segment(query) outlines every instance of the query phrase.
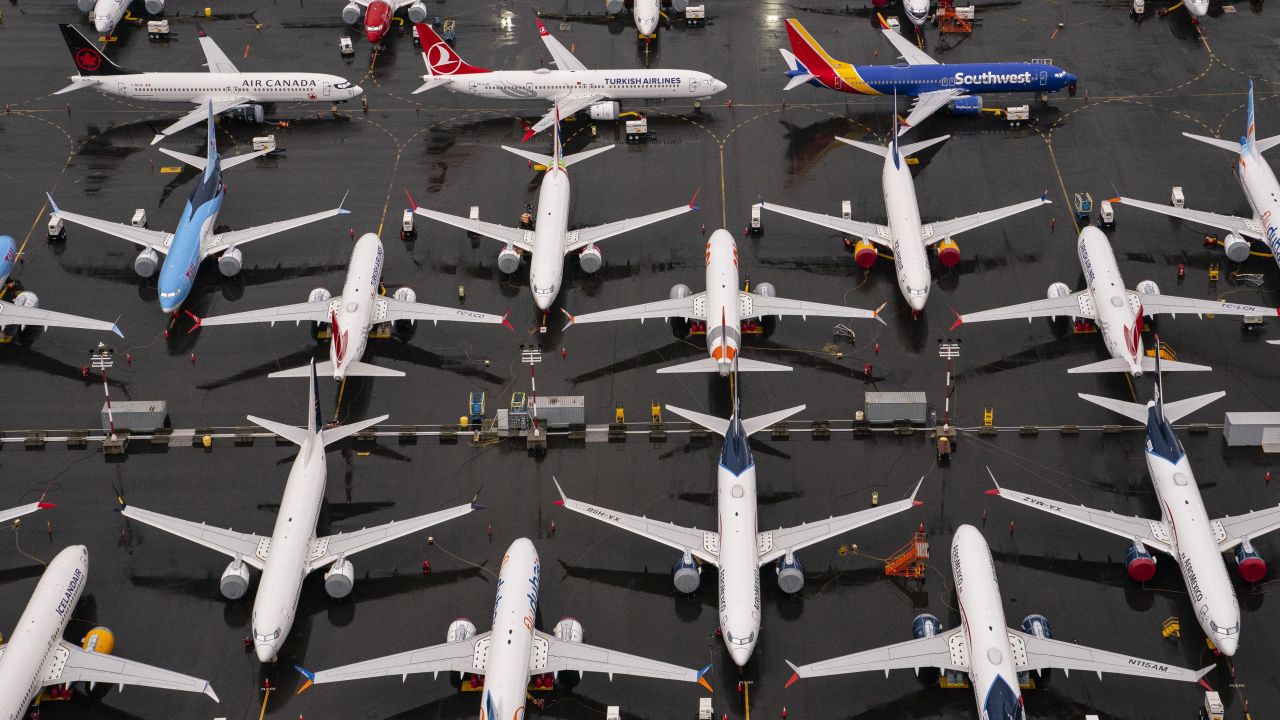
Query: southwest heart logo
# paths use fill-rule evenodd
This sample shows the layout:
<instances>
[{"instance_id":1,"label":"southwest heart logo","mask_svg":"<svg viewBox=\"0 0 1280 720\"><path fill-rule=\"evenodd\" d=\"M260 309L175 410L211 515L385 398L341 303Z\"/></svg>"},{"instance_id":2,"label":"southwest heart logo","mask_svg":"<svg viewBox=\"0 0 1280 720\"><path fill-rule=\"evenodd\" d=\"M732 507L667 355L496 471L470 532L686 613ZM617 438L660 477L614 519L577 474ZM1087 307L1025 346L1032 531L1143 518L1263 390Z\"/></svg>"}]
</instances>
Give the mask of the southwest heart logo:
<instances>
[{"instance_id":1,"label":"southwest heart logo","mask_svg":"<svg viewBox=\"0 0 1280 720\"><path fill-rule=\"evenodd\" d=\"M83 48L76 53L74 57L75 64L79 69L90 72L95 71L101 67L101 58L97 52L89 48Z\"/></svg>"}]
</instances>

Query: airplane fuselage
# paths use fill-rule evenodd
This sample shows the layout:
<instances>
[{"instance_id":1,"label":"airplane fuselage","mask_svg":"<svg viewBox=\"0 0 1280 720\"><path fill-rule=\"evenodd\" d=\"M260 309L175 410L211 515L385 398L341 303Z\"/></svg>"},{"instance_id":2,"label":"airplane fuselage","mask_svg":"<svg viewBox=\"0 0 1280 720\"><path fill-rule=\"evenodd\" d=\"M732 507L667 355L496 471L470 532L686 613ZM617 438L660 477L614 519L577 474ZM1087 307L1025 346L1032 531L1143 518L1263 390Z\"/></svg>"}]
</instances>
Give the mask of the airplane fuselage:
<instances>
[{"instance_id":1,"label":"airplane fuselage","mask_svg":"<svg viewBox=\"0 0 1280 720\"><path fill-rule=\"evenodd\" d=\"M105 35L110 35L123 17L129 5L132 0L96 0L89 14L89 19L93 24L96 31Z\"/></svg>"},{"instance_id":2,"label":"airplane fuselage","mask_svg":"<svg viewBox=\"0 0 1280 720\"><path fill-rule=\"evenodd\" d=\"M648 39L655 37L661 13L660 0L634 0L631 11L634 23L639 33L643 38Z\"/></svg>"},{"instance_id":3,"label":"airplane fuselage","mask_svg":"<svg viewBox=\"0 0 1280 720\"><path fill-rule=\"evenodd\" d=\"M725 89L725 84L706 73L686 70L553 70L545 69L531 70L508 70L435 77L446 80L443 86L449 90L492 99L523 100L539 99L557 101L580 95L599 95L608 100L655 99L676 98L705 99Z\"/></svg>"},{"instance_id":4,"label":"airplane fuselage","mask_svg":"<svg viewBox=\"0 0 1280 720\"><path fill-rule=\"evenodd\" d=\"M90 83L101 92L131 99L157 102L202 103L209 97L227 96L244 97L246 102L342 102L359 96L362 92L359 87L341 77L326 74L298 72L191 73L185 72L148 72L121 75L78 78L80 82Z\"/></svg>"},{"instance_id":5,"label":"airplane fuselage","mask_svg":"<svg viewBox=\"0 0 1280 720\"><path fill-rule=\"evenodd\" d=\"M564 270L565 246L571 202L571 187L567 171L560 166L546 169L539 189L533 245L530 261L530 284L537 307L542 310L549 308L556 298L562 283Z\"/></svg>"},{"instance_id":6,"label":"airplane fuselage","mask_svg":"<svg viewBox=\"0 0 1280 720\"><path fill-rule=\"evenodd\" d=\"M174 313L189 296L203 255L202 250L212 238L224 197L224 189L218 158L215 153L207 162L206 168L187 202L160 267L158 281L158 294L162 312Z\"/></svg>"},{"instance_id":7,"label":"airplane fuselage","mask_svg":"<svg viewBox=\"0 0 1280 720\"><path fill-rule=\"evenodd\" d=\"M1260 153L1254 152L1247 156L1238 156L1235 161L1237 178L1257 221L1261 224L1264 242L1273 255L1274 260L1280 265L1280 185L1272 169Z\"/></svg>"},{"instance_id":8,"label":"airplane fuselage","mask_svg":"<svg viewBox=\"0 0 1280 720\"><path fill-rule=\"evenodd\" d=\"M723 229L717 229L711 236L706 245L705 285L706 289L706 329L705 340L709 355L715 361L722 376L728 376L741 344L741 310L738 256L736 244L731 234Z\"/></svg>"},{"instance_id":9,"label":"airplane fuselage","mask_svg":"<svg viewBox=\"0 0 1280 720\"><path fill-rule=\"evenodd\" d=\"M479 720L519 720L523 718L528 684L540 579L540 560L532 541L521 537L510 546L500 568L485 676L485 687L481 703Z\"/></svg>"},{"instance_id":10,"label":"airplane fuselage","mask_svg":"<svg viewBox=\"0 0 1280 720\"><path fill-rule=\"evenodd\" d=\"M330 304L331 329L333 336L330 346L330 354L335 380L343 380L351 363L360 361L367 346L369 332L372 326L384 261L384 248L378 236L373 233L367 233L360 237L354 246L341 296Z\"/></svg>"},{"instance_id":11,"label":"airplane fuselage","mask_svg":"<svg viewBox=\"0 0 1280 720\"><path fill-rule=\"evenodd\" d=\"M977 529L969 525L962 525L957 530L953 540L951 558L953 575L970 665L969 675L980 717L992 720L1020 720L1024 718L1019 684L1009 640L1008 630L993 561L988 544Z\"/></svg>"},{"instance_id":12,"label":"airplane fuselage","mask_svg":"<svg viewBox=\"0 0 1280 720\"><path fill-rule=\"evenodd\" d=\"M16 261L18 253L18 246L15 240L11 236L5 235L0 235L0 285L6 283L12 271Z\"/></svg>"},{"instance_id":13,"label":"airplane fuselage","mask_svg":"<svg viewBox=\"0 0 1280 720\"><path fill-rule=\"evenodd\" d=\"M1034 92L1056 92L1076 83L1075 77L1059 67L1041 63L994 63L867 65L859 66L838 62L834 68L825 63L815 68L807 68L814 77L808 84L848 93L870 95L894 95L912 97L928 92L956 89L970 94Z\"/></svg>"},{"instance_id":14,"label":"airplane fuselage","mask_svg":"<svg viewBox=\"0 0 1280 720\"><path fill-rule=\"evenodd\" d=\"M717 473L717 505L720 537L718 583L719 619L725 644L734 662L741 667L748 661L759 638L761 627L761 582L758 558L758 524L757 491L755 469L741 426L736 418L731 423L730 435L736 435L733 426L737 424L736 437L725 436L725 447ZM744 452L746 466L739 465Z\"/></svg>"},{"instance_id":15,"label":"airplane fuselage","mask_svg":"<svg viewBox=\"0 0 1280 720\"><path fill-rule=\"evenodd\" d=\"M1144 352L1142 336L1142 305L1131 297L1120 274L1110 242L1101 231L1089 225L1079 234L1077 246L1078 256L1094 309L1096 324L1110 355L1127 363L1131 374L1136 377L1142 375L1142 359Z\"/></svg>"},{"instance_id":16,"label":"airplane fuselage","mask_svg":"<svg viewBox=\"0 0 1280 720\"><path fill-rule=\"evenodd\" d=\"M887 216L887 225L890 230L897 279L901 293L913 311L922 310L927 301L932 282L928 256L922 233L920 215L912 176L905 159L892 147L886 158L882 173L882 193Z\"/></svg>"},{"instance_id":17,"label":"airplane fuselage","mask_svg":"<svg viewBox=\"0 0 1280 720\"><path fill-rule=\"evenodd\" d=\"M903 0L903 8L909 20L917 27L922 26L928 18L931 0Z\"/></svg>"}]
</instances>

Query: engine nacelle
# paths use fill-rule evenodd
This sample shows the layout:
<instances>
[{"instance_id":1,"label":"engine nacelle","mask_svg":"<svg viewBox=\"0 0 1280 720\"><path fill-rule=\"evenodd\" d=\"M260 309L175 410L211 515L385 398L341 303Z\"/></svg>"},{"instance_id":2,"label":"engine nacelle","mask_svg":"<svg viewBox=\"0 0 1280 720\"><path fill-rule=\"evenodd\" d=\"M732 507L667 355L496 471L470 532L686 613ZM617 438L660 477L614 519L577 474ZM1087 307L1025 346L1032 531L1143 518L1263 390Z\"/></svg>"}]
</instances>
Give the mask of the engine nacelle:
<instances>
[{"instance_id":1,"label":"engine nacelle","mask_svg":"<svg viewBox=\"0 0 1280 720\"><path fill-rule=\"evenodd\" d=\"M218 268L220 273L225 277L232 277L238 274L241 270L243 262L242 252L237 247L231 247L224 251L218 258Z\"/></svg>"},{"instance_id":2,"label":"engine nacelle","mask_svg":"<svg viewBox=\"0 0 1280 720\"><path fill-rule=\"evenodd\" d=\"M617 120L620 110L620 104L616 101L605 101L592 104L588 110L588 115L591 120Z\"/></svg>"},{"instance_id":3,"label":"engine nacelle","mask_svg":"<svg viewBox=\"0 0 1280 720\"><path fill-rule=\"evenodd\" d=\"M82 649L88 652L107 655L112 654L114 647L114 635L111 630L103 626L97 626L90 630L84 637L81 643Z\"/></svg>"},{"instance_id":4,"label":"engine nacelle","mask_svg":"<svg viewBox=\"0 0 1280 720\"><path fill-rule=\"evenodd\" d=\"M398 289L394 292L393 297L396 301L407 303L412 303L416 302L416 292L411 288L406 286Z\"/></svg>"},{"instance_id":5,"label":"engine nacelle","mask_svg":"<svg viewBox=\"0 0 1280 720\"><path fill-rule=\"evenodd\" d=\"M1265 561L1258 552L1254 549L1249 540L1243 540L1236 550L1235 557L1239 574L1243 580L1252 584L1258 583L1266 576L1267 566Z\"/></svg>"},{"instance_id":6,"label":"engine nacelle","mask_svg":"<svg viewBox=\"0 0 1280 720\"><path fill-rule=\"evenodd\" d=\"M158 254L154 249L146 248L137 255L134 262L134 269L136 274L143 278L151 277L155 274L159 266L159 258Z\"/></svg>"},{"instance_id":7,"label":"engine nacelle","mask_svg":"<svg viewBox=\"0 0 1280 720\"><path fill-rule=\"evenodd\" d=\"M1041 614L1030 614L1024 618L1021 627L1023 632L1039 638L1048 639L1052 639L1053 636L1051 627L1047 618Z\"/></svg>"},{"instance_id":8,"label":"engine nacelle","mask_svg":"<svg viewBox=\"0 0 1280 720\"><path fill-rule=\"evenodd\" d=\"M955 267L961 260L959 245L950 237L944 239L937 244L937 253L940 264L947 268Z\"/></svg>"},{"instance_id":9,"label":"engine nacelle","mask_svg":"<svg viewBox=\"0 0 1280 720\"><path fill-rule=\"evenodd\" d=\"M1249 256L1251 249L1251 243L1236 232L1229 232L1223 242L1224 250L1226 255L1231 261L1239 263L1245 261Z\"/></svg>"},{"instance_id":10,"label":"engine nacelle","mask_svg":"<svg viewBox=\"0 0 1280 720\"><path fill-rule=\"evenodd\" d=\"M690 328L688 319L682 317L672 317L668 320L674 337L682 339L688 336ZM669 298L673 300L678 299L687 298L692 294L690 289L687 285L681 284L677 284L672 286L669 292Z\"/></svg>"},{"instance_id":11,"label":"engine nacelle","mask_svg":"<svg viewBox=\"0 0 1280 720\"><path fill-rule=\"evenodd\" d=\"M776 289L772 283L767 282L763 282L755 285L755 293L764 297L777 297Z\"/></svg>"},{"instance_id":12,"label":"engine nacelle","mask_svg":"<svg viewBox=\"0 0 1280 720\"><path fill-rule=\"evenodd\" d=\"M165 5L165 0L145 0L144 5L147 12L153 15L158 15L162 13Z\"/></svg>"},{"instance_id":13,"label":"engine nacelle","mask_svg":"<svg viewBox=\"0 0 1280 720\"><path fill-rule=\"evenodd\" d=\"M1157 562L1155 557L1140 544L1135 542L1126 550L1125 559L1127 572L1133 581L1146 583L1155 576Z\"/></svg>"},{"instance_id":14,"label":"engine nacelle","mask_svg":"<svg viewBox=\"0 0 1280 720\"><path fill-rule=\"evenodd\" d=\"M584 638L584 629L580 622L571 617L564 617L554 627L553 634L557 639L565 642L578 643L582 643Z\"/></svg>"},{"instance_id":15,"label":"engine nacelle","mask_svg":"<svg viewBox=\"0 0 1280 720\"><path fill-rule=\"evenodd\" d=\"M589 274L597 272L602 267L603 262L602 254L597 245L588 245L581 250L579 256L579 264L582 270Z\"/></svg>"},{"instance_id":16,"label":"engine nacelle","mask_svg":"<svg viewBox=\"0 0 1280 720\"><path fill-rule=\"evenodd\" d=\"M869 269L875 264L878 254L876 247L870 240L862 239L857 242L854 248L854 258L858 266L864 269Z\"/></svg>"},{"instance_id":17,"label":"engine nacelle","mask_svg":"<svg viewBox=\"0 0 1280 720\"><path fill-rule=\"evenodd\" d=\"M344 7L341 12L341 16L345 24L355 25L359 23L363 12L361 6L354 2L351 2Z\"/></svg>"},{"instance_id":18,"label":"engine nacelle","mask_svg":"<svg viewBox=\"0 0 1280 720\"><path fill-rule=\"evenodd\" d=\"M80 11L87 13L91 11L95 8L96 2L95 0L77 0L77 6Z\"/></svg>"},{"instance_id":19,"label":"engine nacelle","mask_svg":"<svg viewBox=\"0 0 1280 720\"><path fill-rule=\"evenodd\" d=\"M219 584L220 593L228 600L238 600L245 595L249 586L250 573L248 565L238 559L231 562L223 572Z\"/></svg>"},{"instance_id":20,"label":"engine nacelle","mask_svg":"<svg viewBox=\"0 0 1280 720\"><path fill-rule=\"evenodd\" d=\"M691 594L696 592L700 584L701 568L695 561L689 551L685 551L673 567L673 584L680 593Z\"/></svg>"},{"instance_id":21,"label":"engine nacelle","mask_svg":"<svg viewBox=\"0 0 1280 720\"><path fill-rule=\"evenodd\" d=\"M981 114L983 107L983 101L980 95L967 95L955 99L951 102L949 107L951 112L956 115L977 115Z\"/></svg>"},{"instance_id":22,"label":"engine nacelle","mask_svg":"<svg viewBox=\"0 0 1280 720\"><path fill-rule=\"evenodd\" d=\"M446 642L451 643L461 642L471 639L476 633L476 627L468 618L458 618L450 624L446 637Z\"/></svg>"},{"instance_id":23,"label":"engine nacelle","mask_svg":"<svg viewBox=\"0 0 1280 720\"><path fill-rule=\"evenodd\" d=\"M308 296L308 303L315 303L330 300L332 295L326 288L316 288L311 290Z\"/></svg>"},{"instance_id":24,"label":"engine nacelle","mask_svg":"<svg viewBox=\"0 0 1280 720\"><path fill-rule=\"evenodd\" d=\"M1047 299L1056 299L1065 297L1071 294L1070 286L1062 282L1054 282L1048 287L1047 294Z\"/></svg>"},{"instance_id":25,"label":"engine nacelle","mask_svg":"<svg viewBox=\"0 0 1280 720\"><path fill-rule=\"evenodd\" d=\"M350 561L341 558L332 565L324 575L324 585L326 593L332 598L339 599L347 597L352 591L354 584L354 567Z\"/></svg>"},{"instance_id":26,"label":"engine nacelle","mask_svg":"<svg viewBox=\"0 0 1280 720\"><path fill-rule=\"evenodd\" d=\"M623 10L624 6L623 0L605 0L605 8L607 13L615 15L619 13Z\"/></svg>"},{"instance_id":27,"label":"engine nacelle","mask_svg":"<svg viewBox=\"0 0 1280 720\"><path fill-rule=\"evenodd\" d=\"M684 284L677 284L672 286L669 292L669 299L680 299L688 297L692 294L690 287Z\"/></svg>"},{"instance_id":28,"label":"engine nacelle","mask_svg":"<svg viewBox=\"0 0 1280 720\"><path fill-rule=\"evenodd\" d=\"M14 304L21 307L31 309L37 309L39 306L39 298L34 292L28 291L21 291L13 300Z\"/></svg>"},{"instance_id":29,"label":"engine nacelle","mask_svg":"<svg viewBox=\"0 0 1280 720\"><path fill-rule=\"evenodd\" d=\"M243 104L229 109L225 115L236 121L251 124L261 124L264 120L264 111L262 105L252 104Z\"/></svg>"},{"instance_id":30,"label":"engine nacelle","mask_svg":"<svg viewBox=\"0 0 1280 720\"><path fill-rule=\"evenodd\" d=\"M914 618L912 624L912 635L914 639L920 639L937 636L943 629L941 623L937 617L929 613L923 613Z\"/></svg>"},{"instance_id":31,"label":"engine nacelle","mask_svg":"<svg viewBox=\"0 0 1280 720\"><path fill-rule=\"evenodd\" d=\"M521 255L513 247L507 246L498 254L498 266L501 272L508 274L514 273L519 269Z\"/></svg>"},{"instance_id":32,"label":"engine nacelle","mask_svg":"<svg viewBox=\"0 0 1280 720\"><path fill-rule=\"evenodd\" d=\"M1148 280L1143 280L1137 284L1136 289L1140 294L1155 295L1160 295L1160 289L1154 281Z\"/></svg>"},{"instance_id":33,"label":"engine nacelle","mask_svg":"<svg viewBox=\"0 0 1280 720\"><path fill-rule=\"evenodd\" d=\"M785 556L779 560L776 566L778 587L788 594L795 594L803 588L804 582L803 565L794 555L792 551L788 550Z\"/></svg>"},{"instance_id":34,"label":"engine nacelle","mask_svg":"<svg viewBox=\"0 0 1280 720\"><path fill-rule=\"evenodd\" d=\"M423 2L419 1L409 6L407 13L409 21L414 24L423 23L427 21L428 17L428 10L426 6Z\"/></svg>"}]
</instances>

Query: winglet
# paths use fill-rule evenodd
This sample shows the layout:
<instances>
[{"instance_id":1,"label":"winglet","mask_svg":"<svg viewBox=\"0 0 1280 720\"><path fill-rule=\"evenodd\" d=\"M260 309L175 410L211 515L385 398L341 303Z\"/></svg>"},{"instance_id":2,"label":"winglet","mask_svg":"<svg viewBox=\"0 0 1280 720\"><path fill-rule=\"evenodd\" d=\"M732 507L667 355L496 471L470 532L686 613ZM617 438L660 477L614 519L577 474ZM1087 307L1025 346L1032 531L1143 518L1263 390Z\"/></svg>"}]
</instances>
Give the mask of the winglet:
<instances>
[{"instance_id":1,"label":"winglet","mask_svg":"<svg viewBox=\"0 0 1280 720\"><path fill-rule=\"evenodd\" d=\"M348 189L341 200L337 208L340 214L349 214L351 211L344 209L345 202L349 195L349 189Z\"/></svg>"},{"instance_id":2,"label":"winglet","mask_svg":"<svg viewBox=\"0 0 1280 720\"><path fill-rule=\"evenodd\" d=\"M1203 679L1207 674L1216 669L1217 665L1210 665L1197 671L1197 681L1209 691L1213 690Z\"/></svg>"},{"instance_id":3,"label":"winglet","mask_svg":"<svg viewBox=\"0 0 1280 720\"><path fill-rule=\"evenodd\" d=\"M127 508L127 504L122 495L117 494L117 505L114 509L115 512L121 513Z\"/></svg>"},{"instance_id":4,"label":"winglet","mask_svg":"<svg viewBox=\"0 0 1280 720\"><path fill-rule=\"evenodd\" d=\"M405 193L408 199L412 209L416 211L418 208L418 206L412 197L407 188L405 188Z\"/></svg>"},{"instance_id":5,"label":"winglet","mask_svg":"<svg viewBox=\"0 0 1280 720\"><path fill-rule=\"evenodd\" d=\"M300 688L296 691L295 696L300 694L309 688L314 684L315 674L298 665L294 665L295 670L305 677L307 679Z\"/></svg>"},{"instance_id":6,"label":"winglet","mask_svg":"<svg viewBox=\"0 0 1280 720\"><path fill-rule=\"evenodd\" d=\"M568 320L561 330L567 329L572 326L575 322L575 317L564 308L562 306L561 310Z\"/></svg>"},{"instance_id":7,"label":"winglet","mask_svg":"<svg viewBox=\"0 0 1280 720\"><path fill-rule=\"evenodd\" d=\"M535 17L535 21L539 30L540 36L544 37L549 35L549 33L542 22L540 18Z\"/></svg>"},{"instance_id":8,"label":"winglet","mask_svg":"<svg viewBox=\"0 0 1280 720\"><path fill-rule=\"evenodd\" d=\"M788 688L800 679L798 668L793 663L788 660L785 660L786 664L793 669L793 674L783 687Z\"/></svg>"},{"instance_id":9,"label":"winglet","mask_svg":"<svg viewBox=\"0 0 1280 720\"><path fill-rule=\"evenodd\" d=\"M117 324L113 323L111 327L112 332L113 332L121 338L123 339L125 337L121 330L119 329Z\"/></svg>"},{"instance_id":10,"label":"winglet","mask_svg":"<svg viewBox=\"0 0 1280 720\"><path fill-rule=\"evenodd\" d=\"M992 496L1000 495L1001 489L993 473L988 466L986 469L994 484L994 488L986 490L985 493Z\"/></svg>"},{"instance_id":11,"label":"winglet","mask_svg":"<svg viewBox=\"0 0 1280 720\"><path fill-rule=\"evenodd\" d=\"M914 489L910 498L911 503L913 507L918 507L924 505L923 501L917 499L918 493L923 483L924 477L922 476Z\"/></svg>"},{"instance_id":12,"label":"winglet","mask_svg":"<svg viewBox=\"0 0 1280 720\"><path fill-rule=\"evenodd\" d=\"M881 312L887 306L887 300L878 307L873 311L873 318L880 322L883 325L887 325L881 316Z\"/></svg>"},{"instance_id":13,"label":"winglet","mask_svg":"<svg viewBox=\"0 0 1280 720\"><path fill-rule=\"evenodd\" d=\"M40 509L53 509L58 506L54 503L47 502L42 500L37 503L37 507Z\"/></svg>"},{"instance_id":14,"label":"winglet","mask_svg":"<svg viewBox=\"0 0 1280 720\"><path fill-rule=\"evenodd\" d=\"M890 30L891 28L887 21L881 13L877 13L877 18L880 24L881 30Z\"/></svg>"},{"instance_id":15,"label":"winglet","mask_svg":"<svg viewBox=\"0 0 1280 720\"><path fill-rule=\"evenodd\" d=\"M559 500L554 501L554 504L563 507L568 499L558 482L557 478L553 475L553 481L560 496Z\"/></svg>"},{"instance_id":16,"label":"winglet","mask_svg":"<svg viewBox=\"0 0 1280 720\"><path fill-rule=\"evenodd\" d=\"M949 330L954 330L958 327L963 324L963 316L957 312L953 307L952 311L956 318L955 322L950 326Z\"/></svg>"},{"instance_id":17,"label":"winglet","mask_svg":"<svg viewBox=\"0 0 1280 720\"><path fill-rule=\"evenodd\" d=\"M709 663L697 672L697 680L698 684L704 687L709 692L714 692L714 690L710 684L705 680L705 676L710 670L713 665Z\"/></svg>"},{"instance_id":18,"label":"winglet","mask_svg":"<svg viewBox=\"0 0 1280 720\"><path fill-rule=\"evenodd\" d=\"M524 123L525 125L525 131L523 136L521 142L526 142L533 137L537 133L533 129L528 123Z\"/></svg>"},{"instance_id":19,"label":"winglet","mask_svg":"<svg viewBox=\"0 0 1280 720\"><path fill-rule=\"evenodd\" d=\"M689 207L692 209L699 209L696 205L696 200L698 195L700 191L700 185L695 191L689 203Z\"/></svg>"},{"instance_id":20,"label":"winglet","mask_svg":"<svg viewBox=\"0 0 1280 720\"><path fill-rule=\"evenodd\" d=\"M508 320L509 316L513 310L510 309L502 316L501 323L509 329L509 330L514 331L512 324Z\"/></svg>"},{"instance_id":21,"label":"winglet","mask_svg":"<svg viewBox=\"0 0 1280 720\"><path fill-rule=\"evenodd\" d=\"M52 197L50 193L46 192L46 196L54 214L61 212Z\"/></svg>"}]
</instances>

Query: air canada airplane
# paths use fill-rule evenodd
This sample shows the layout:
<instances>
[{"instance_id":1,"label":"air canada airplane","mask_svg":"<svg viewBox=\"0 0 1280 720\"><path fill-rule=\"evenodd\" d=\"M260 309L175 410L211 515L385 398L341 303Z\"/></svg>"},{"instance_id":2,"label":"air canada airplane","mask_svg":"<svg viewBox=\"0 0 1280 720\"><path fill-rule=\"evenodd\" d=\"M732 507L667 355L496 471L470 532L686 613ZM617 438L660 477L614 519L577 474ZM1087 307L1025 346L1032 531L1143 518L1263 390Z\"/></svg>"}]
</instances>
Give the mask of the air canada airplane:
<instances>
[{"instance_id":1,"label":"air canada airplane","mask_svg":"<svg viewBox=\"0 0 1280 720\"><path fill-rule=\"evenodd\" d=\"M90 319L68 314L55 312L39 308L40 298L33 292L25 290L16 294L12 301L0 301L0 329L11 327L25 328L29 326L40 327L63 327L90 330L111 331L123 338L123 334L114 323ZM0 238L0 289L5 285L12 271L18 256L18 247L14 238L3 234Z\"/></svg>"}]
</instances>

